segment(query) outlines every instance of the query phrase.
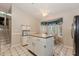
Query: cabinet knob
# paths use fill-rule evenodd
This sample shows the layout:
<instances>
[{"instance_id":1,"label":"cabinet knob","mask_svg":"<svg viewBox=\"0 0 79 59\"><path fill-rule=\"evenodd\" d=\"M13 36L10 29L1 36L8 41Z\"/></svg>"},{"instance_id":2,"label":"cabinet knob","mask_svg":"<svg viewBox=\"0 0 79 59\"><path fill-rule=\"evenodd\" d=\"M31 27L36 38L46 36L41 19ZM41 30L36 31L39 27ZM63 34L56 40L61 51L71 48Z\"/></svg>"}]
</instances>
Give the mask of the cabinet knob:
<instances>
[{"instance_id":1,"label":"cabinet knob","mask_svg":"<svg viewBox=\"0 0 79 59\"><path fill-rule=\"evenodd\" d=\"M44 48L46 48L46 45L44 45Z\"/></svg>"}]
</instances>

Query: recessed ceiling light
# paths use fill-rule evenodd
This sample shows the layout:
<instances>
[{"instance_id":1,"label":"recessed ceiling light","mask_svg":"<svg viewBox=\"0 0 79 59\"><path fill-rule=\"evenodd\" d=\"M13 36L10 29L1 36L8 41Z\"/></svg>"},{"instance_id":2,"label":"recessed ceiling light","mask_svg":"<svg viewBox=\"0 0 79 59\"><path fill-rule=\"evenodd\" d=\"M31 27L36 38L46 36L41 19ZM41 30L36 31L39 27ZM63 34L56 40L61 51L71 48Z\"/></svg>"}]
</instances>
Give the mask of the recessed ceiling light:
<instances>
[{"instance_id":1,"label":"recessed ceiling light","mask_svg":"<svg viewBox=\"0 0 79 59\"><path fill-rule=\"evenodd\" d=\"M2 11L0 11L1 14L3 14L11 16L11 14L10 13L6 13Z\"/></svg>"},{"instance_id":2,"label":"recessed ceiling light","mask_svg":"<svg viewBox=\"0 0 79 59\"><path fill-rule=\"evenodd\" d=\"M7 14L4 12L0 11L1 14Z\"/></svg>"},{"instance_id":3,"label":"recessed ceiling light","mask_svg":"<svg viewBox=\"0 0 79 59\"><path fill-rule=\"evenodd\" d=\"M11 16L12 16L12 15L8 13L5 15Z\"/></svg>"}]
</instances>

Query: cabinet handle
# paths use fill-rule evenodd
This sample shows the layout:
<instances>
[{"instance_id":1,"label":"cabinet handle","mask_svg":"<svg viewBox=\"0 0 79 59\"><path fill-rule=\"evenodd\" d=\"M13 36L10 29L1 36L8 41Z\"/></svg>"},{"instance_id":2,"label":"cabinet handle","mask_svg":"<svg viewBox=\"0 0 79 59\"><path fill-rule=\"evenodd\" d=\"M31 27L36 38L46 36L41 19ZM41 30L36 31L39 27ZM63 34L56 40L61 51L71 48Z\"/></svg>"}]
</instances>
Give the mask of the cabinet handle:
<instances>
[{"instance_id":1,"label":"cabinet handle","mask_svg":"<svg viewBox=\"0 0 79 59\"><path fill-rule=\"evenodd\" d=\"M46 45L44 45L44 48L46 48Z\"/></svg>"}]
</instances>

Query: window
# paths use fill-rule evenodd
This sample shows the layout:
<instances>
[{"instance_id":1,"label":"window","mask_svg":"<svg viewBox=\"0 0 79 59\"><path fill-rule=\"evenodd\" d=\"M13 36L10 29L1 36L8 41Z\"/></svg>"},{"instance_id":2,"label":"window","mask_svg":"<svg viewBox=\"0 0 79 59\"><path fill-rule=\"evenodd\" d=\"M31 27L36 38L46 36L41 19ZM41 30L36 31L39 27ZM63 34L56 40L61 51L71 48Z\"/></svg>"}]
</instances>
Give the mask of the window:
<instances>
[{"instance_id":1,"label":"window","mask_svg":"<svg viewBox=\"0 0 79 59\"><path fill-rule=\"evenodd\" d=\"M42 30L42 32L48 32L46 33L51 34L55 35L55 34L63 36L62 35L62 28L63 18L58 18L60 19L57 19L49 21L45 21L41 22Z\"/></svg>"}]
</instances>

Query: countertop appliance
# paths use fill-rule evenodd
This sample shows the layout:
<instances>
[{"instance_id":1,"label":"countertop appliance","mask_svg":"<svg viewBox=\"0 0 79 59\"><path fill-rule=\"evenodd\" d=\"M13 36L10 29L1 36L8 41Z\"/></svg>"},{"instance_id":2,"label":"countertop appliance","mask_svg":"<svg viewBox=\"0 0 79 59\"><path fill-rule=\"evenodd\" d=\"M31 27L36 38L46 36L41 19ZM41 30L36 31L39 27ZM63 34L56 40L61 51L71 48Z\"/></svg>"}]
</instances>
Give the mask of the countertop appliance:
<instances>
[{"instance_id":1,"label":"countertop appliance","mask_svg":"<svg viewBox=\"0 0 79 59\"><path fill-rule=\"evenodd\" d=\"M72 37L74 40L74 54L75 56L79 56L79 15L75 16L74 15L74 20L72 25L72 29L71 33Z\"/></svg>"}]
</instances>

